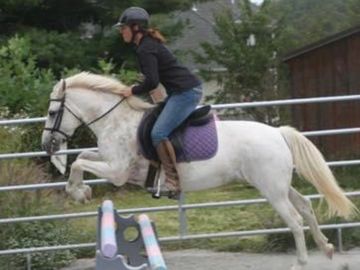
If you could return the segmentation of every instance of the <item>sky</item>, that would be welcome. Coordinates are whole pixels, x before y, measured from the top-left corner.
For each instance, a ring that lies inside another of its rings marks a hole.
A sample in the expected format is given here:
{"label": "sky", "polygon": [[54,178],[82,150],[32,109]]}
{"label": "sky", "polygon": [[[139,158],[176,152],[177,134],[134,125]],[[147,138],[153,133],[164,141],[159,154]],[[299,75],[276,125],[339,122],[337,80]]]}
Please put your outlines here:
{"label": "sky", "polygon": [[262,0],[252,0],[250,1],[256,4],[260,4],[264,1]]}

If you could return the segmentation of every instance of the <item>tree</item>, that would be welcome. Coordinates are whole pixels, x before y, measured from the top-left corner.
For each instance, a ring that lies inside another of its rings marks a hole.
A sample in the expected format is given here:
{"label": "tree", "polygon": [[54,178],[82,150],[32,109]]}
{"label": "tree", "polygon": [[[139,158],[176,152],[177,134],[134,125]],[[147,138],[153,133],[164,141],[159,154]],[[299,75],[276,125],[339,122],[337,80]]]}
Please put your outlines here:
{"label": "tree", "polygon": [[[93,71],[99,59],[111,60],[119,69],[126,60],[128,68],[134,68],[135,64],[131,56],[130,48],[122,43],[116,30],[111,27],[117,20],[122,11],[129,6],[139,5],[147,9],[152,15],[152,21],[170,40],[180,34],[183,25],[171,16],[171,11],[190,7],[194,0],[170,0],[165,2],[158,0],[149,1],[145,0],[94,0],[90,1],[86,0],[73,1],[69,0],[2,0],[0,7],[0,44],[3,43],[15,33],[19,36],[23,36],[30,39],[32,53],[35,57],[37,67],[52,69],[56,76],[59,77],[63,68],[77,68]],[[84,37],[84,32],[79,28],[86,22],[91,26],[96,26],[97,30],[88,37]]]}
{"label": "tree", "polygon": [[360,1],[356,0],[350,0],[349,2],[348,9],[349,13],[349,17],[351,25],[359,25],[360,23]]}
{"label": "tree", "polygon": [[[205,55],[194,54],[196,58],[200,63],[207,64],[213,62],[222,67],[226,68],[226,72],[220,73],[209,70],[202,70],[201,73],[207,78],[216,78],[221,87],[213,97],[216,102],[227,103],[244,101],[245,100],[262,100],[270,97],[273,98],[278,94],[274,91],[274,85],[276,82],[276,55],[277,41],[279,37],[278,28],[276,24],[271,18],[268,13],[269,1],[265,0],[259,9],[255,9],[249,0],[242,0],[239,4],[241,17],[241,21],[236,21],[231,10],[226,10],[216,16],[214,30],[220,40],[219,44],[214,44],[206,43],[202,44]],[[266,120],[266,113],[259,110],[252,110],[252,114],[259,120]]]}
{"label": "tree", "polygon": [[282,47],[286,50],[282,53],[312,43],[346,29],[360,23],[360,5],[358,0],[345,0],[341,1],[335,0],[329,0],[325,1],[321,0],[304,0],[300,1],[296,0],[280,0],[276,1],[272,1],[270,11],[273,17],[282,21],[288,39],[287,46]]}
{"label": "tree", "polygon": [[[61,32],[71,31],[77,29],[80,24],[84,22],[92,22],[104,26],[113,24],[124,9],[131,6],[140,6],[146,9],[152,14],[158,14],[160,13],[167,14],[172,11],[176,10],[189,8],[195,0],[154,0],[150,1],[146,0],[124,0],[120,1],[116,0],[79,0],[75,1],[71,0],[1,0],[0,9],[1,34],[7,33],[10,34],[24,27],[33,27],[50,30],[55,30]],[[209,0],[201,0],[204,1],[211,1]]]}

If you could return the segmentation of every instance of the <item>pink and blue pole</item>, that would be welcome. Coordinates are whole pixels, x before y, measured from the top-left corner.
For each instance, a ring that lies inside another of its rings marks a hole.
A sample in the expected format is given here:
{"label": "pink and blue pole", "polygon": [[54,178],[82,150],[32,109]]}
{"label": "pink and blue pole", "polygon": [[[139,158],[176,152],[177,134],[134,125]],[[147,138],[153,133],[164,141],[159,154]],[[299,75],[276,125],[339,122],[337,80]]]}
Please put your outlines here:
{"label": "pink and blue pole", "polygon": [[114,214],[114,209],[112,201],[108,200],[107,200],[103,202],[102,207],[101,230],[101,251],[104,257],[111,258],[113,258],[117,253],[117,245],[115,233],[115,227],[116,229]]}
{"label": "pink and blue pole", "polygon": [[148,255],[148,259],[151,270],[167,270],[161,251],[150,221],[147,215],[143,214],[142,214],[138,216],[138,221],[143,239],[147,255]]}

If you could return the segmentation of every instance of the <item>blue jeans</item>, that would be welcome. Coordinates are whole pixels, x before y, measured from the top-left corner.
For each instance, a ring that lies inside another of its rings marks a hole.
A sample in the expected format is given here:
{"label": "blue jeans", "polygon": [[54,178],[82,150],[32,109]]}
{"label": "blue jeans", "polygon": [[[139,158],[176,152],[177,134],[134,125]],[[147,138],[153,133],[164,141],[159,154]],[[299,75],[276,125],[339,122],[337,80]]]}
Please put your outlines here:
{"label": "blue jeans", "polygon": [[155,148],[160,142],[167,139],[171,132],[179,126],[195,109],[200,101],[202,94],[202,86],[200,85],[191,89],[183,91],[169,91],[165,106],[155,123],[151,133],[152,142]]}

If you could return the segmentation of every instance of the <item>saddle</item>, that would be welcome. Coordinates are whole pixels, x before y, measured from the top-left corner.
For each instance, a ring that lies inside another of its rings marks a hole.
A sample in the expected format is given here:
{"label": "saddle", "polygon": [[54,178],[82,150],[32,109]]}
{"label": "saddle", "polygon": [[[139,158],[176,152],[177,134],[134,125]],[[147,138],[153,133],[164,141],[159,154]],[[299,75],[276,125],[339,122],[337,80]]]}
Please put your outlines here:
{"label": "saddle", "polygon": [[[211,105],[207,105],[194,110],[189,116],[179,127],[172,132],[169,138],[174,148],[178,162],[188,162],[196,160],[208,159],[216,153],[217,149],[217,137],[214,120],[214,116],[211,112]],[[140,152],[146,159],[154,161],[159,161],[155,147],[152,144],[151,135],[151,131],[157,119],[166,104],[161,102],[158,106],[145,112],[137,131],[137,138]],[[197,145],[203,141],[203,134],[199,134],[196,139],[196,130],[201,132],[209,129],[213,139],[211,143],[215,146],[209,148],[209,145],[205,145],[203,148],[208,150],[198,154],[190,153],[192,149],[187,149],[187,147],[189,140],[198,140]],[[204,153],[209,151],[213,153]]]}
{"label": "saddle", "polygon": [[[187,162],[212,158],[216,154],[218,146],[215,119],[215,115],[210,112],[211,106],[207,105],[197,109],[189,115],[189,117],[176,129],[170,134],[169,138],[174,148],[176,156],[176,162]],[[137,139],[140,153],[147,159],[154,162],[150,162],[147,176],[145,186],[152,195],[153,198],[159,198],[163,195],[167,195],[170,199],[168,192],[162,193],[159,180],[159,168],[156,164],[159,160],[156,150],[152,143],[151,136],[152,129],[157,119],[166,104],[161,102],[158,106],[145,112],[137,131]]]}

